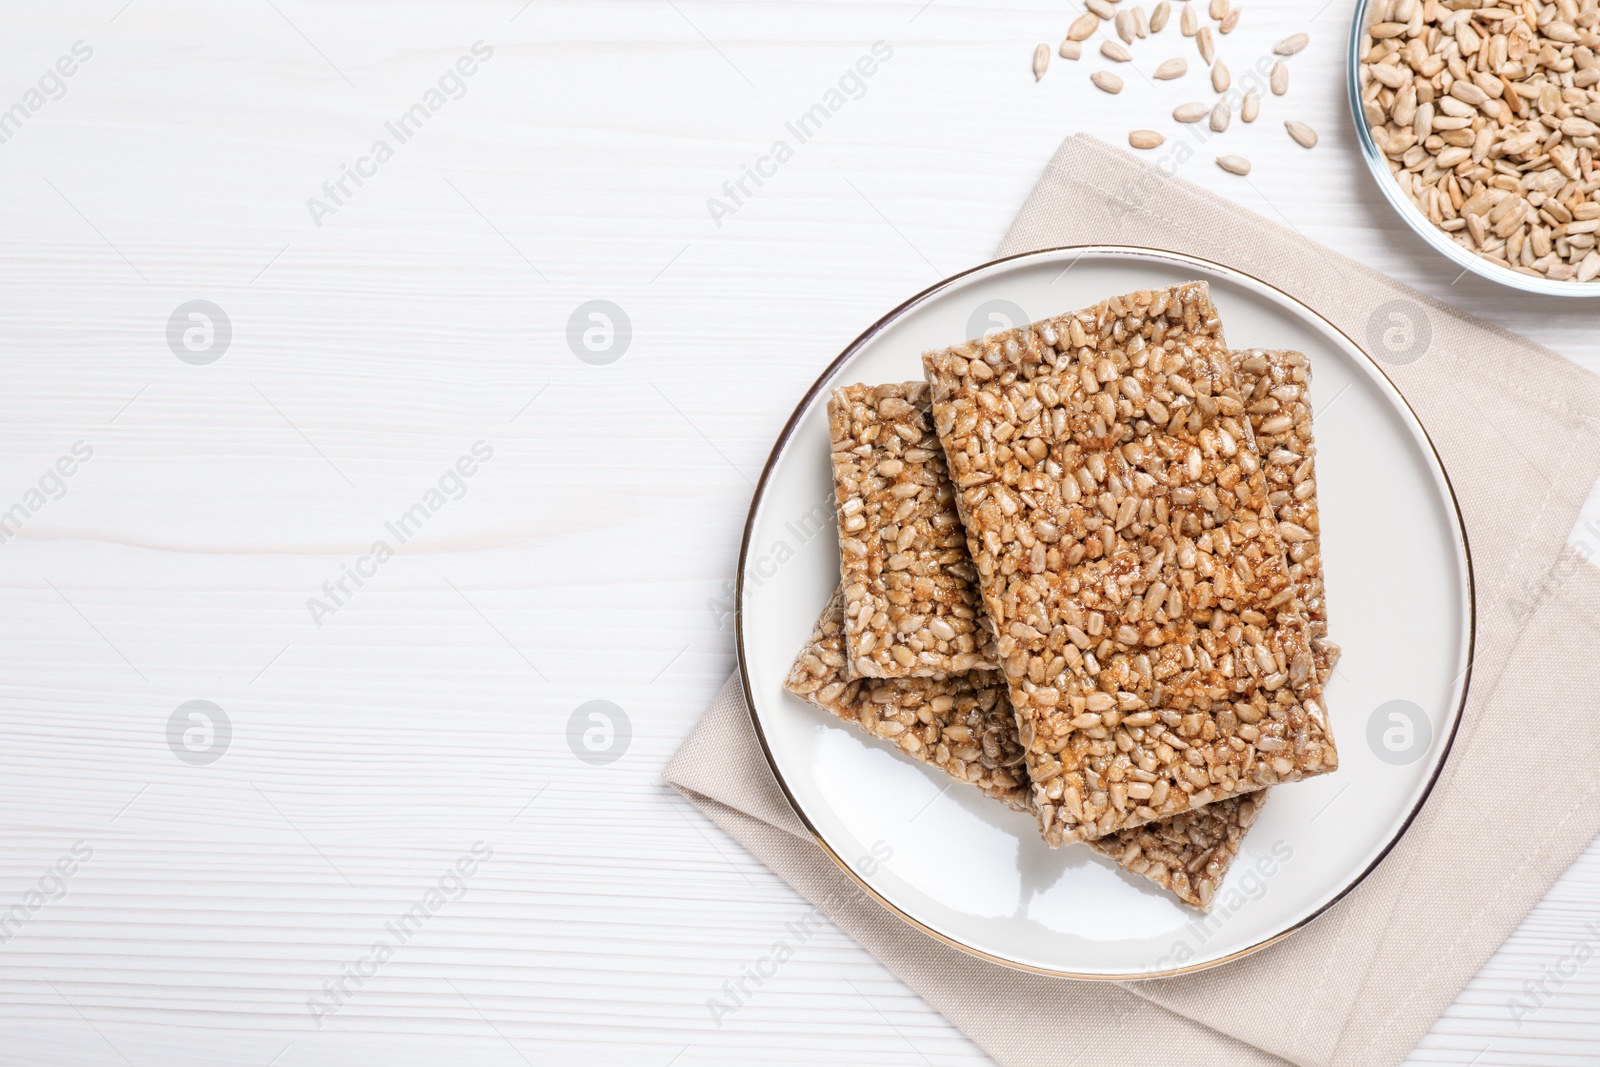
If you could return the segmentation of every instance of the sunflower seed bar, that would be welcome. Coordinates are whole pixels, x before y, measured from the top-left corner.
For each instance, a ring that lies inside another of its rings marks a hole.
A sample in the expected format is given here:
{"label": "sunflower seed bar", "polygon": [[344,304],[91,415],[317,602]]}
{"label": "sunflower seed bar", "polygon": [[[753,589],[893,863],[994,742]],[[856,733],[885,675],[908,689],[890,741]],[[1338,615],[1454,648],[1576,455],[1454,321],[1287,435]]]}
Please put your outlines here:
{"label": "sunflower seed bar", "polygon": [[1318,683],[1325,685],[1341,652],[1327,637],[1327,610],[1320,550],[1320,522],[1316,492],[1310,389],[1311,368],[1309,359],[1300,352],[1252,349],[1233,353],[1235,375],[1267,474],[1268,497],[1287,556],[1288,573],[1295,588],[1295,605],[1307,613],[1311,646]]}
{"label": "sunflower seed bar", "polygon": [[[1320,555],[1320,528],[1316,494],[1310,396],[1311,363],[1301,352],[1256,350],[1234,351],[1230,358],[1257,447],[1266,463],[1268,497],[1287,556],[1288,573],[1296,592],[1295,608],[1306,611],[1317,683],[1324,686],[1339,655],[1339,647],[1327,639],[1326,602]],[[1269,791],[1264,789],[1089,842],[1130,869],[1160,882],[1187,902],[1206,908]]]}
{"label": "sunflower seed bar", "polygon": [[1222,801],[1101,837],[1086,843],[1132,873],[1143,876],[1169,890],[1186,903],[1206,911],[1239,850],[1243,840],[1265,802],[1267,791],[1262,790]]}
{"label": "sunflower seed bar", "polygon": [[[794,694],[908,753],[1024,813],[1034,810],[1004,676],[999,671],[979,671],[937,679],[906,678],[871,681],[847,679],[843,647],[843,598],[836,588],[784,684]],[[1216,803],[1206,807],[1103,837],[1088,844],[1128,870],[1156,882],[1192,906],[1206,909],[1267,794],[1261,792]]]}
{"label": "sunflower seed bar", "polygon": [[1020,811],[1030,809],[1015,721],[999,672],[981,671],[938,678],[852,679],[848,674],[844,652],[845,599],[836,588],[784,684],[791,692],[898,748]]}
{"label": "sunflower seed bar", "polygon": [[[1320,557],[1320,524],[1316,498],[1309,360],[1301,352],[1256,350],[1234,351],[1230,359],[1258,448],[1266,463],[1269,504],[1277,521],[1295,594],[1294,607],[1307,613],[1317,686],[1324,687],[1341,650],[1327,638],[1326,600]],[[1261,790],[1089,842],[1131,869],[1147,863],[1156,873],[1137,871],[1158,881],[1191,904],[1206,907],[1269,791]],[[1130,849],[1127,860],[1116,851],[1125,841]],[[1204,845],[1213,845],[1216,852],[1195,854]]]}
{"label": "sunflower seed bar", "polygon": [[1207,287],[1193,283],[1111,299],[1093,308],[926,355],[935,417],[1016,712],[1042,832],[1051,845],[1095,838],[1281,782],[1333,770],[1338,763],[1314,686],[1308,617],[1293,607],[1294,590],[1267,497],[1266,480]]}
{"label": "sunflower seed bar", "polygon": [[952,503],[953,490],[928,414],[929,388],[922,382],[874,386],[854,384],[834,391],[828,406],[841,548],[846,648],[850,675],[870,678],[929,677],[999,666],[992,635],[983,620],[962,530]]}

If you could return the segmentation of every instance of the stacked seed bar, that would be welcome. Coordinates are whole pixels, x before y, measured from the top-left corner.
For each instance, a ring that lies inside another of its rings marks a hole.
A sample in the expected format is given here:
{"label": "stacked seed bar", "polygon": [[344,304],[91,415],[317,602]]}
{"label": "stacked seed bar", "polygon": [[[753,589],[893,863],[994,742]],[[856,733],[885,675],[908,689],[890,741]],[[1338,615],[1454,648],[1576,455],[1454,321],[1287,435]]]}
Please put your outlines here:
{"label": "stacked seed bar", "polygon": [[[830,411],[845,581],[857,587],[836,589],[785,683],[796,694],[1019,810],[1038,811],[1004,674],[995,671],[954,669],[993,655],[984,620],[955,630],[975,618],[974,572],[966,552],[960,551],[959,521],[939,445],[927,433],[925,388],[914,385],[851,386],[835,392]],[[1240,474],[1254,474],[1266,459],[1264,485],[1231,488],[1242,507],[1248,498],[1263,519],[1277,527],[1286,595],[1276,615],[1303,615],[1315,684],[1307,681],[1303,656],[1298,686],[1319,693],[1339,652],[1326,638],[1326,607],[1322,585],[1309,398],[1309,362],[1300,353],[1253,350],[1222,354],[1235,391],[1206,391],[1232,416],[1242,404],[1240,423],[1221,426],[1254,457],[1239,461]],[[1232,796],[1088,840],[1091,846],[1199,908],[1207,907],[1267,794],[1263,791]],[[1197,502],[1211,515],[1218,510],[1199,488],[1193,502],[1180,492],[1169,512],[1182,532],[1182,507]],[[861,656],[847,657],[846,630],[852,620],[861,635],[874,635]],[[1028,439],[1026,456],[1049,472],[1057,462]],[[956,632],[975,635],[964,648],[950,643]],[[1140,771],[1130,767],[1130,791],[1139,794]],[[1089,616],[1089,627],[1099,637],[1105,621]],[[951,633],[929,626],[942,618]],[[1059,336],[1074,340],[1070,322]],[[1278,673],[1290,664],[1279,654]],[[1195,323],[1214,322],[1214,311]]]}
{"label": "stacked seed bar", "polygon": [[1022,812],[1032,810],[1021,745],[1003,679],[996,671],[980,671],[937,678],[866,679],[849,672],[844,651],[845,607],[841,589],[835,589],[784,684],[791,692],[900,749]]}
{"label": "stacked seed bar", "polygon": [[[842,592],[835,591],[785,684],[796,694],[1013,807],[1033,811],[1014,717],[1003,676],[994,671],[952,672],[939,677],[904,677],[868,684],[845,654],[846,607]],[[912,552],[919,545],[936,545],[941,553],[950,551],[949,529],[960,529],[944,465],[925,447],[911,454],[928,474],[917,480],[933,487],[932,506],[919,509],[850,506],[861,497],[862,470],[874,470],[884,457],[872,445],[884,439],[938,449],[937,442],[917,437],[928,392],[916,384],[838,389],[830,405],[845,577],[860,572],[866,546],[883,542],[885,532]],[[1093,845],[1127,869],[1150,878],[1193,905],[1205,908],[1235,855],[1263,796],[1227,801],[1151,825],[1111,835]],[[975,602],[970,561],[958,536],[953,557],[945,556],[942,587],[949,602],[963,605]],[[904,477],[904,468],[892,463],[885,473]],[[901,406],[901,397],[918,407],[913,413]]]}
{"label": "stacked seed bar", "polygon": [[992,634],[979,618],[981,609],[944,459],[928,418],[929,388],[921,383],[876,386],[854,385],[835,390],[828,405],[841,544],[845,637],[849,669],[853,676],[882,678],[939,676],[998,666]]}
{"label": "stacked seed bar", "polygon": [[[985,793],[1019,811],[1033,812],[1033,802],[1023,763],[1024,755],[1002,673],[982,670],[943,678],[851,679],[843,650],[844,597],[836,588],[785,682],[788,689],[802,698]],[[1265,792],[1226,800],[1157,822],[1109,835],[1088,843],[1127,870],[1156,882],[1190,905],[1206,909],[1260,809]]]}
{"label": "stacked seed bar", "polygon": [[1314,660],[1305,571],[1294,577],[1269,499],[1268,480],[1214,306],[1203,282],[1110,299],[1093,308],[924,356],[934,391],[934,414],[1019,727],[1041,829],[1050,844],[1091,840],[1276,784],[1336,769],[1337,759],[1321,705],[1321,681]]}
{"label": "stacked seed bar", "polygon": [[1320,521],[1316,492],[1309,361],[1301,352],[1255,350],[1233,353],[1235,371],[1259,452],[1266,464],[1269,504],[1277,520],[1280,539],[1285,545],[1289,574],[1297,595],[1293,605],[1307,614],[1310,626],[1312,656],[1319,681],[1325,685],[1340,652],[1327,638],[1327,614],[1320,551]]}

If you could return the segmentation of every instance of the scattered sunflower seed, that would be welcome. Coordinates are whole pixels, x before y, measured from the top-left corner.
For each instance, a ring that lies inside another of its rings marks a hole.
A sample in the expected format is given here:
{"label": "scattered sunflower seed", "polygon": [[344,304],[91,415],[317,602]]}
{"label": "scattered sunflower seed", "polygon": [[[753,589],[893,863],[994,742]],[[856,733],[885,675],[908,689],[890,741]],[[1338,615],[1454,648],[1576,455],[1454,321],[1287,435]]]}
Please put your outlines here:
{"label": "scattered sunflower seed", "polygon": [[1295,120],[1286,120],[1285,127],[1291,137],[1304,148],[1311,148],[1318,142],[1318,134],[1308,125]]}
{"label": "scattered sunflower seed", "polygon": [[1229,5],[1228,0],[1209,0],[1209,14],[1212,19],[1219,21],[1226,17],[1229,9]]}
{"label": "scattered sunflower seed", "polygon": [[1287,66],[1281,61],[1275,62],[1270,74],[1270,87],[1274,95],[1283,95],[1288,91],[1289,73]]}
{"label": "scattered sunflower seed", "polygon": [[1036,81],[1042,79],[1048,67],[1050,59],[1050,50],[1048,45],[1041,43],[1036,46],[1033,57],[1032,68]]}
{"label": "scattered sunflower seed", "polygon": [[1067,32],[1067,39],[1076,42],[1082,42],[1093,36],[1099,27],[1101,20],[1094,12],[1090,11],[1083,14],[1073,21]]}
{"label": "scattered sunflower seed", "polygon": [[1196,34],[1197,45],[1204,61],[1209,65],[1214,61],[1214,41],[1210,26],[1202,26]]}
{"label": "scattered sunflower seed", "polygon": [[1216,162],[1220,168],[1230,173],[1242,176],[1249,174],[1251,167],[1250,161],[1242,156],[1234,155],[1225,155],[1217,157]]}
{"label": "scattered sunflower seed", "polygon": [[1258,116],[1261,102],[1261,98],[1258,90],[1252,89],[1247,93],[1242,102],[1240,116],[1242,120],[1247,123],[1253,122]]}
{"label": "scattered sunflower seed", "polygon": [[1276,43],[1273,49],[1274,54],[1285,56],[1292,56],[1305,48],[1309,42],[1309,34],[1301,32],[1292,35]]}
{"label": "scattered sunflower seed", "polygon": [[1169,20],[1171,8],[1170,0],[1160,0],[1151,13],[1149,20],[1149,28],[1151,33],[1157,33],[1162,30]]}
{"label": "scattered sunflower seed", "polygon": [[1187,71],[1187,62],[1180,57],[1173,57],[1162,62],[1153,73],[1153,77],[1158,80],[1172,80],[1183,76]]}
{"label": "scattered sunflower seed", "polygon": [[1173,120],[1183,123],[1190,123],[1197,122],[1206,117],[1209,111],[1206,104],[1198,102],[1192,102],[1179,105],[1173,111]]}
{"label": "scattered sunflower seed", "polygon": [[1186,3],[1180,17],[1180,28],[1183,35],[1191,37],[1195,36],[1199,28],[1199,23],[1195,6],[1191,3]]}
{"label": "scattered sunflower seed", "polygon": [[1130,62],[1132,58],[1131,52],[1123,45],[1107,38],[1102,43],[1100,51],[1103,56],[1116,62]]}
{"label": "scattered sunflower seed", "polygon": [[1162,144],[1165,139],[1163,135],[1153,130],[1135,130],[1130,132],[1128,140],[1131,147],[1138,149],[1152,149]]}
{"label": "scattered sunflower seed", "polygon": [[1134,17],[1131,10],[1121,10],[1116,13],[1114,20],[1115,31],[1124,43],[1132,43],[1136,36],[1134,21]]}
{"label": "scattered sunflower seed", "polygon": [[1059,57],[1069,60],[1077,60],[1081,57],[1082,45],[1080,41],[1069,38],[1063,41],[1058,50]]}
{"label": "scattered sunflower seed", "polygon": [[1116,10],[1109,0],[1084,0],[1085,8],[1102,20],[1109,21],[1115,18]]}
{"label": "scattered sunflower seed", "polygon": [[1210,113],[1209,125],[1211,130],[1218,133],[1223,132],[1228,128],[1231,117],[1231,109],[1226,100],[1219,100]]}
{"label": "scattered sunflower seed", "polygon": [[1231,33],[1237,26],[1240,20],[1242,13],[1242,8],[1232,8],[1221,21],[1218,28],[1220,33],[1225,34]]}
{"label": "scattered sunflower seed", "polygon": [[1231,78],[1228,67],[1219,59],[1211,68],[1211,81],[1215,92],[1222,93],[1226,92],[1231,84]]}
{"label": "scattered sunflower seed", "polygon": [[1108,93],[1113,94],[1120,93],[1123,87],[1123,79],[1108,71],[1095,71],[1090,76],[1090,80],[1095,86]]}
{"label": "scattered sunflower seed", "polygon": [[1147,14],[1142,6],[1137,6],[1132,9],[1136,36],[1142,39],[1148,37],[1151,31]]}

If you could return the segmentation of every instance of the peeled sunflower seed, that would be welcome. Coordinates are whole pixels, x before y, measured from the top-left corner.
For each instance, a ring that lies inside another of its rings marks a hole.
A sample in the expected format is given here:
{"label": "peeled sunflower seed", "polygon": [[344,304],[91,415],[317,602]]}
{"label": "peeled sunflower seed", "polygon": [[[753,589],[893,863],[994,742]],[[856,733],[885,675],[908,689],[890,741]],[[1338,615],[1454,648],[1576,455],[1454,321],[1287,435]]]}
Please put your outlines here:
{"label": "peeled sunflower seed", "polygon": [[1211,69],[1211,80],[1214,90],[1219,93],[1226,92],[1231,84],[1231,77],[1228,69],[1222,61],[1218,60]]}
{"label": "peeled sunflower seed", "polygon": [[1230,10],[1227,14],[1221,21],[1218,28],[1220,33],[1225,34],[1231,33],[1237,26],[1240,20],[1242,13],[1242,9],[1235,8]]}
{"label": "peeled sunflower seed", "polygon": [[1309,125],[1293,120],[1286,120],[1285,127],[1291,137],[1304,148],[1311,148],[1318,142],[1318,135]]}
{"label": "peeled sunflower seed", "polygon": [[1082,42],[1093,36],[1097,30],[1101,20],[1097,15],[1091,12],[1086,12],[1073,21],[1067,32],[1067,39],[1076,42]]}
{"label": "peeled sunflower seed", "polygon": [[1287,92],[1289,81],[1289,72],[1287,66],[1280,61],[1275,62],[1270,74],[1270,86],[1274,95],[1283,95]]}
{"label": "peeled sunflower seed", "polygon": [[1108,39],[1100,42],[1100,54],[1115,63],[1129,63],[1133,61],[1133,53],[1115,41]]}
{"label": "peeled sunflower seed", "polygon": [[1110,21],[1115,18],[1116,11],[1113,5],[1107,0],[1084,0],[1085,8],[1102,20]]}
{"label": "peeled sunflower seed", "polygon": [[1153,77],[1158,80],[1172,80],[1183,76],[1187,70],[1187,62],[1179,56],[1162,62],[1153,73]]}
{"label": "peeled sunflower seed", "polygon": [[1161,31],[1169,20],[1171,7],[1170,0],[1162,0],[1154,8],[1149,19],[1149,28],[1151,33],[1156,33]]}
{"label": "peeled sunflower seed", "polygon": [[1197,46],[1204,61],[1209,65],[1214,59],[1214,42],[1210,26],[1200,28],[1196,35]]}
{"label": "peeled sunflower seed", "polygon": [[1212,131],[1220,133],[1227,129],[1231,118],[1231,109],[1225,100],[1217,103],[1210,113],[1209,125]]}
{"label": "peeled sunflower seed", "polygon": [[1258,116],[1261,102],[1259,91],[1251,88],[1242,101],[1240,116],[1242,120],[1247,123],[1253,122]]}
{"label": "peeled sunflower seed", "polygon": [[1229,7],[1228,0],[1210,0],[1208,12],[1210,16],[1213,20],[1221,20],[1227,15]]}
{"label": "peeled sunflower seed", "polygon": [[1292,35],[1274,44],[1273,52],[1278,55],[1291,56],[1304,49],[1309,43],[1309,37],[1308,33],[1301,32]]}
{"label": "peeled sunflower seed", "polygon": [[1152,149],[1164,143],[1164,136],[1158,132],[1151,130],[1135,130],[1130,132],[1128,140],[1131,147],[1138,149]]}
{"label": "peeled sunflower seed", "polygon": [[1193,37],[1198,32],[1199,22],[1195,7],[1191,4],[1186,3],[1180,17],[1180,28],[1183,35]]}
{"label": "peeled sunflower seed", "polygon": [[1095,71],[1090,76],[1091,82],[1098,88],[1110,94],[1120,93],[1123,87],[1123,79],[1108,71]]}
{"label": "peeled sunflower seed", "polygon": [[1150,33],[1149,18],[1142,6],[1137,6],[1132,9],[1136,36],[1142,39],[1148,37]]}
{"label": "peeled sunflower seed", "polygon": [[1033,57],[1032,68],[1036,81],[1043,77],[1048,67],[1050,59],[1050,50],[1048,45],[1041,43],[1036,46]]}
{"label": "peeled sunflower seed", "polygon": [[1230,173],[1242,176],[1250,173],[1251,165],[1248,159],[1237,155],[1225,155],[1217,157],[1216,162],[1220,168]]}
{"label": "peeled sunflower seed", "polygon": [[1072,60],[1078,60],[1081,56],[1082,42],[1068,38],[1062,42],[1057,52],[1063,59]]}
{"label": "peeled sunflower seed", "polygon": [[1173,119],[1181,123],[1190,123],[1197,122],[1206,117],[1209,111],[1206,104],[1198,102],[1180,104],[1173,110]]}

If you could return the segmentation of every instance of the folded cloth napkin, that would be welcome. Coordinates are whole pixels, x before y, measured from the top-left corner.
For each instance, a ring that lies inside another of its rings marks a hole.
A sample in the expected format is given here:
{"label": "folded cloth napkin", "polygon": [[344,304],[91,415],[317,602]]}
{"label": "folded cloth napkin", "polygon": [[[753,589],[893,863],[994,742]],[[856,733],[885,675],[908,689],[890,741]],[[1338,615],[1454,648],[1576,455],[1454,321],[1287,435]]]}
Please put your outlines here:
{"label": "folded cloth napkin", "polygon": [[1600,688],[1600,572],[1566,542],[1600,466],[1600,380],[1546,349],[1487,325],[1091,138],[1078,135],[1062,144],[1001,244],[1000,255],[1061,246],[1121,243],[1173,250],[1241,269],[1302,300],[1378,357],[1431,436],[1458,494],[1473,563],[1477,608],[1473,672],[1465,716],[1440,780],[1420,815],[1390,855],[1359,887],[1309,926],[1253,955],[1197,974],[1122,984],[1053,979],[998,966],[950,948],[898,919],[856,888],[816,845],[783,796],[758,748],[737,676],[730,680],[666,769],[666,780],[849,933],[1000,1063],[1057,1067],[1088,1048],[1108,1063],[1279,1064],[1372,1066],[1398,1062],[1600,828],[1600,717],[1591,698]]}

